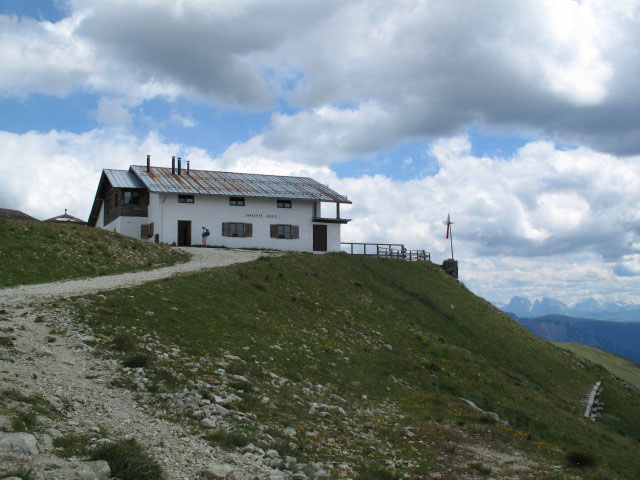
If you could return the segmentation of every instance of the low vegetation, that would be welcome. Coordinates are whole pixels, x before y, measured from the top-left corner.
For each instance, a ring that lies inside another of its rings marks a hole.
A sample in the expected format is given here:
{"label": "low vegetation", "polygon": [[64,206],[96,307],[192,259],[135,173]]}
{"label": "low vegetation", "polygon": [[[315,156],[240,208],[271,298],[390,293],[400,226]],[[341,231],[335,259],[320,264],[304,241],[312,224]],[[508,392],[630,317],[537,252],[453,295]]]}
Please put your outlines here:
{"label": "low vegetation", "polygon": [[624,380],[640,388],[640,365],[627,359],[606,351],[593,347],[576,343],[564,342],[555,342],[557,346],[575,353],[584,358],[602,366],[615,375]]}
{"label": "low vegetation", "polygon": [[170,265],[187,260],[189,256],[182,251],[164,246],[157,245],[99,229],[76,225],[4,219],[0,219],[0,288],[26,284],[40,283],[68,279],[120,273]]}
{"label": "low vegetation", "polygon": [[[336,467],[347,462],[360,478],[395,478],[404,473],[420,478],[434,471],[446,472],[447,478],[518,475],[551,478],[640,478],[640,395],[597,366],[580,361],[574,356],[535,336],[442,272],[438,265],[353,257],[343,254],[317,255],[291,254],[160,281],[133,288],[73,300],[69,305],[78,319],[91,325],[108,350],[123,358],[139,353],[123,339],[122,331],[140,341],[148,338],[147,352],[157,351],[162,344],[180,353],[166,357],[174,373],[196,384],[202,380],[220,386],[242,398],[227,406],[250,415],[273,440],[270,447],[304,461],[319,461]],[[605,382],[603,419],[593,423],[583,417],[583,401],[597,380]],[[569,451],[598,452],[599,461],[586,469],[568,457]],[[509,422],[506,426],[460,400],[464,398]],[[243,444],[214,432],[210,442]],[[164,391],[161,380],[151,391]],[[160,368],[155,359],[149,370]]]}
{"label": "low vegetation", "polygon": [[134,439],[130,440],[121,440],[104,444],[96,448],[93,453],[91,458],[94,460],[104,460],[109,464],[111,471],[111,475],[122,480],[161,480],[163,477],[161,468],[140,446]]}

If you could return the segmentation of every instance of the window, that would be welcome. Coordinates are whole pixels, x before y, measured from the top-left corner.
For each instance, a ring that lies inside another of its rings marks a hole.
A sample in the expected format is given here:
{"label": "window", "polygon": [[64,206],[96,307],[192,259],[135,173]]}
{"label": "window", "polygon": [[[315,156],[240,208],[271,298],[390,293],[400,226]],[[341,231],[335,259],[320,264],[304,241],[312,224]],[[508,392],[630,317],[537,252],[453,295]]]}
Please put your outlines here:
{"label": "window", "polygon": [[194,202],[194,196],[192,195],[179,195],[178,198],[178,202],[181,203],[188,203],[193,204]]}
{"label": "window", "polygon": [[270,234],[271,238],[286,239],[299,239],[299,226],[295,225],[270,225]]}
{"label": "window", "polygon": [[278,199],[277,202],[277,208],[291,208],[291,200],[284,200]]}
{"label": "window", "polygon": [[245,201],[244,197],[230,197],[230,205],[235,206],[243,206],[245,205]]}
{"label": "window", "polygon": [[124,193],[124,204],[140,204],[140,192],[138,191],[129,191],[125,190]]}
{"label": "window", "polygon": [[230,223],[229,226],[229,236],[234,237],[244,237],[244,223]]}
{"label": "window", "polygon": [[222,236],[233,237],[252,237],[252,224],[248,223],[244,223],[222,222]]}
{"label": "window", "polygon": [[291,225],[277,225],[277,234],[278,238],[282,238],[289,239],[291,238]]}

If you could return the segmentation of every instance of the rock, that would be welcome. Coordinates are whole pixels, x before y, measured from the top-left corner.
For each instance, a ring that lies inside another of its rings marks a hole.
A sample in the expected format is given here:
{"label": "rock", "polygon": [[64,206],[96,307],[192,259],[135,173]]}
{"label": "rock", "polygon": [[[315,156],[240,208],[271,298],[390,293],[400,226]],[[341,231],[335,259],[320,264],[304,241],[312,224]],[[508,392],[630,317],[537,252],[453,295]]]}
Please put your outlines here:
{"label": "rock", "polygon": [[295,429],[291,427],[288,427],[283,430],[283,434],[287,437],[291,438],[295,438],[296,434],[296,430]]}
{"label": "rock", "polygon": [[206,479],[219,480],[223,480],[234,471],[232,467],[228,465],[210,464],[201,471],[201,475]]}
{"label": "rock", "polygon": [[265,456],[268,458],[275,458],[279,457],[279,453],[275,450],[274,449],[270,449],[266,451]]}
{"label": "rock", "polygon": [[25,433],[0,433],[0,451],[18,453],[26,455],[38,455],[38,451],[36,438],[33,435]]}
{"label": "rock", "polygon": [[0,415],[0,430],[3,430],[7,428],[11,423],[10,419],[6,416]]}
{"label": "rock", "polygon": [[217,426],[217,422],[213,420],[213,419],[209,417],[206,417],[201,420],[200,421],[200,425],[205,428],[216,428]]}
{"label": "rock", "polygon": [[286,478],[284,474],[280,473],[273,473],[269,476],[269,480],[286,480]]}
{"label": "rock", "polygon": [[50,452],[53,448],[53,440],[51,436],[47,434],[40,434],[36,436],[38,448],[40,452]]}
{"label": "rock", "polygon": [[78,478],[81,480],[103,480],[111,478],[111,473],[110,468],[107,462],[102,460],[87,462],[81,464],[81,468],[78,472]]}

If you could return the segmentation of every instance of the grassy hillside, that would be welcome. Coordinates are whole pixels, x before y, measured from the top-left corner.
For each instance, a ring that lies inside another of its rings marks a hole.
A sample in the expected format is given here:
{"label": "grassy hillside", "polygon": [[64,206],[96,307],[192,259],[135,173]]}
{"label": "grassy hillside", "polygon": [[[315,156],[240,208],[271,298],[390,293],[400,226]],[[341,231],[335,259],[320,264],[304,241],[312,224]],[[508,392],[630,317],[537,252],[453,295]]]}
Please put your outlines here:
{"label": "grassy hillside", "polygon": [[[566,478],[640,478],[640,396],[614,379],[604,369],[583,364],[574,355],[538,338],[431,264],[361,258],[342,254],[318,255],[289,254],[167,280],[76,301],[71,305],[77,316],[108,338],[123,328],[129,333],[155,339],[148,349],[158,349],[160,344],[180,349],[180,356],[171,354],[165,364],[156,359],[146,369],[161,378],[151,391],[180,390],[184,385],[167,380],[166,367],[194,382],[207,381],[234,391],[241,399],[231,406],[256,417],[255,422],[239,424],[237,428],[252,437],[258,424],[270,435],[281,453],[332,464],[337,473],[351,467],[362,478],[423,478],[436,471],[444,478],[523,477]],[[597,380],[603,380],[605,409],[602,420],[595,423],[583,418],[583,401]],[[510,422],[506,427],[464,404],[462,397]],[[247,378],[251,386],[222,377],[220,370]],[[598,464],[591,468],[577,468],[575,458],[586,458]],[[320,415],[312,402],[336,406]]]}
{"label": "grassy hillside", "polygon": [[100,229],[77,225],[0,219],[0,288],[24,284],[48,282],[66,279],[110,274],[147,269],[152,267],[170,265],[187,259],[188,255],[181,251],[152,244]]}
{"label": "grassy hillside", "polygon": [[566,342],[555,342],[556,345],[579,355],[597,364],[601,365],[615,375],[635,385],[640,389],[640,365],[639,365],[624,358],[606,351],[593,347],[576,343]]}

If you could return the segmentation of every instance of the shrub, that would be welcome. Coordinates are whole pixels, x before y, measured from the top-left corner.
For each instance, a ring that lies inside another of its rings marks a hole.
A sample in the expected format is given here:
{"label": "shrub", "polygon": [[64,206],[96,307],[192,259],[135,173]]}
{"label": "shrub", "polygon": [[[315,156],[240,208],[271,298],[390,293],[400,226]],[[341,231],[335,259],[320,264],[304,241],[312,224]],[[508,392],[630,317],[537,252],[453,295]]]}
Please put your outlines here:
{"label": "shrub", "polygon": [[228,448],[240,448],[246,446],[250,442],[247,436],[240,432],[229,432],[222,430],[216,430],[206,434],[204,438],[211,443]]}
{"label": "shrub", "polygon": [[12,422],[12,429],[16,432],[33,432],[37,424],[37,417],[35,413],[31,412],[26,412],[20,411],[17,415]]}
{"label": "shrub", "polygon": [[565,456],[566,459],[570,466],[581,468],[589,468],[593,467],[597,464],[597,460],[595,456],[589,452],[580,450],[573,449],[568,451]]}
{"label": "shrub", "polygon": [[158,480],[163,478],[161,467],[147,454],[145,453],[136,441],[132,440],[121,440],[113,443],[102,445],[95,450],[92,456],[92,460],[103,460],[107,462],[111,469],[111,475],[122,480]]}
{"label": "shrub", "polygon": [[129,368],[145,368],[149,366],[150,360],[148,356],[144,354],[134,354],[126,357],[123,361],[123,366]]}
{"label": "shrub", "polygon": [[489,467],[483,465],[482,463],[478,462],[472,462],[468,464],[469,467],[477,471],[483,475],[489,475],[491,472],[493,470]]}
{"label": "shrub", "polygon": [[382,466],[377,465],[375,466],[365,466],[360,468],[358,472],[357,479],[362,480],[367,480],[371,479],[380,480],[396,480],[400,478]]}
{"label": "shrub", "polygon": [[56,455],[67,458],[68,457],[79,457],[87,454],[87,449],[86,447],[89,442],[91,437],[88,435],[66,435],[68,436],[58,437],[53,439],[53,445],[57,450]]}
{"label": "shrub", "polygon": [[112,338],[111,343],[111,347],[115,350],[120,352],[127,353],[132,352],[137,346],[135,341],[133,337],[127,332],[119,331]]}

